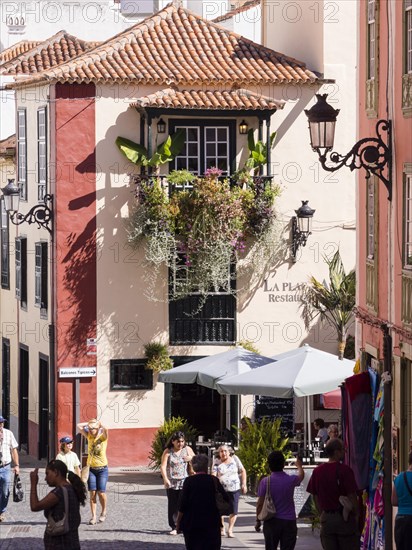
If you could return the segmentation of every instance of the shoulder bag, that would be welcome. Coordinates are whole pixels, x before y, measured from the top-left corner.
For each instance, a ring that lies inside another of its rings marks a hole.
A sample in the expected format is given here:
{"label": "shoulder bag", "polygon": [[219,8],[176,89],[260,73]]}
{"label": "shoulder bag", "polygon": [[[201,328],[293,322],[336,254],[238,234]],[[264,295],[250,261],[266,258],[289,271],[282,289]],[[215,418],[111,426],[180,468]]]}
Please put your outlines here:
{"label": "shoulder bag", "polygon": [[[222,491],[219,490],[219,482],[217,478],[213,475],[213,481],[215,488],[215,500],[217,509],[220,516],[228,516],[233,513],[232,505],[230,501],[228,495],[224,494],[224,490],[222,486]],[[227,501],[225,498],[226,495]]]}
{"label": "shoulder bag", "polygon": [[276,515],[276,508],[271,495],[270,490],[270,476],[268,476],[267,479],[266,493],[265,495],[263,504],[260,512],[257,516],[258,521],[266,521],[272,518]]}
{"label": "shoulder bag", "polygon": [[69,508],[67,488],[66,487],[62,487],[64,499],[64,514],[62,520],[55,521],[52,516],[52,512],[50,512],[47,519],[46,532],[49,536],[58,536],[66,534],[69,532]]}
{"label": "shoulder bag", "polygon": [[15,502],[19,502],[23,501],[24,497],[24,494],[21,480],[19,475],[15,473],[14,477],[13,488],[13,501]]}

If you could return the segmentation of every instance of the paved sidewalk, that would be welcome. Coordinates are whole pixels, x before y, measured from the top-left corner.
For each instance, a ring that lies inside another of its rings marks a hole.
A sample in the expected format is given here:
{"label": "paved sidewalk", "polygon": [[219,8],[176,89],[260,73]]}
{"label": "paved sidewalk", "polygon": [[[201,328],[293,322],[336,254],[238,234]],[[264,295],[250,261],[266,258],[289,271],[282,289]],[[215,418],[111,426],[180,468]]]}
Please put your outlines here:
{"label": "paved sidewalk", "polygon": [[[90,517],[89,503],[81,509],[82,521],[79,531],[82,549],[123,550],[185,550],[184,541],[181,535],[173,537],[168,534],[169,528],[167,522],[166,497],[162,484],[160,474],[136,469],[125,468],[123,469],[111,469],[108,486],[108,516],[106,522],[92,526],[87,524]],[[25,500],[20,503],[15,503],[10,499],[5,522],[0,525],[0,550],[43,550],[42,540],[46,521],[42,512],[34,513],[29,510],[29,473],[32,467],[41,465],[40,473],[39,494],[44,495],[51,491],[44,482],[44,463],[30,461],[30,468],[27,459],[22,460],[21,478],[25,489]],[[255,499],[251,497],[241,497],[240,510],[234,533],[236,538],[230,539],[226,538],[222,539],[222,550],[237,549],[264,549],[263,534],[254,532]],[[312,533],[310,526],[301,526],[299,530],[299,538],[295,550],[320,550],[319,536]]]}

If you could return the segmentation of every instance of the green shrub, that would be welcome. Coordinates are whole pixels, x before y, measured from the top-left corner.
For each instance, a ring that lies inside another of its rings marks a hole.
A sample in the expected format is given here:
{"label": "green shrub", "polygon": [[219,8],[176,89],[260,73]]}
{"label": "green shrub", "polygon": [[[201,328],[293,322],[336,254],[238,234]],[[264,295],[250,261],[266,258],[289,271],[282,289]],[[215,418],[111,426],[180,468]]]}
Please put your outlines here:
{"label": "green shrub", "polygon": [[185,435],[186,442],[194,442],[197,437],[198,431],[189,424],[187,420],[182,417],[172,417],[169,419],[165,420],[156,433],[151,445],[151,450],[149,456],[149,468],[156,470],[160,468],[162,454],[169,439],[172,434],[178,431],[182,431]]}
{"label": "green shrub", "polygon": [[239,447],[237,453],[245,468],[248,476],[248,483],[250,492],[255,492],[257,488],[257,484],[261,477],[269,474],[269,470],[267,460],[269,453],[275,450],[279,450],[283,452],[286,458],[290,455],[290,451],[284,451],[289,438],[283,438],[280,430],[281,420],[280,418],[274,420],[266,418],[254,423],[245,417],[246,427],[239,431]]}

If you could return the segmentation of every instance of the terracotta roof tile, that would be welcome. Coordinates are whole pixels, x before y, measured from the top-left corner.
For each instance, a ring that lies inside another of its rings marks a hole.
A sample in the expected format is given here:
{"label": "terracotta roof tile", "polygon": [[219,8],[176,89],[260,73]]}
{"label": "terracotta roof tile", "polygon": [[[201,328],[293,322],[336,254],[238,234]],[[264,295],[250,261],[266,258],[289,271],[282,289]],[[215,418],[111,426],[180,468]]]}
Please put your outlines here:
{"label": "terracotta roof tile", "polygon": [[33,47],[23,51],[19,54],[5,61],[0,67],[0,73],[8,75],[28,75],[35,74],[59,65],[74,58],[101,43],[97,42],[89,42],[81,40],[65,31],[61,31],[43,42],[32,42]]}
{"label": "terracotta roof tile", "polygon": [[15,44],[4,50],[0,54],[0,65],[7,62],[39,45],[42,41],[32,41],[24,40]]}
{"label": "terracotta roof tile", "polygon": [[135,103],[131,104],[132,107],[141,108],[154,107],[168,109],[168,108],[191,109],[248,110],[270,110],[274,111],[283,108],[285,103],[283,100],[275,100],[243,89],[222,91],[210,90],[177,90],[168,88],[138,99]]}
{"label": "terracotta roof tile", "polygon": [[256,84],[311,83],[318,79],[317,75],[307,69],[304,63],[269,49],[224,28],[174,4],[170,4],[161,11],[72,60],[25,80],[29,83],[44,80],[73,83],[90,82],[133,82],[165,85],[176,84],[192,85],[206,84],[210,85],[229,84],[238,87]]}
{"label": "terracotta roof tile", "polygon": [[225,14],[211,20],[215,23],[219,23],[227,20],[235,16],[240,13],[247,11],[252,8],[260,5],[262,0],[249,0],[241,5],[235,7],[229,11]]}

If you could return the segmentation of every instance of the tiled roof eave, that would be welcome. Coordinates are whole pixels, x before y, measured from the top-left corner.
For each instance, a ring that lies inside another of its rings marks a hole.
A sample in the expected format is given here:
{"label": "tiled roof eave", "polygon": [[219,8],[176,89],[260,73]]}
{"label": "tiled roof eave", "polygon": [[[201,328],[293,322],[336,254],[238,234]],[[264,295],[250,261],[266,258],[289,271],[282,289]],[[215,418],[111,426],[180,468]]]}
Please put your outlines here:
{"label": "tiled roof eave", "polygon": [[18,88],[22,86],[29,86],[43,82],[48,83],[88,84],[92,83],[97,84],[105,84],[109,85],[116,84],[122,84],[127,85],[131,83],[140,84],[164,86],[166,84],[169,86],[200,86],[204,85],[213,86],[220,86],[224,84],[228,86],[240,86],[267,85],[278,85],[293,84],[305,86],[321,83],[319,79],[314,79],[300,80],[284,78],[272,79],[235,79],[236,80],[214,79],[168,80],[166,83],[164,79],[159,78],[157,79],[144,77],[140,79],[136,78],[92,78],[76,76],[60,78],[54,78],[47,75],[39,75],[35,77],[24,78],[25,74],[17,77],[14,83],[10,83],[6,88]]}

